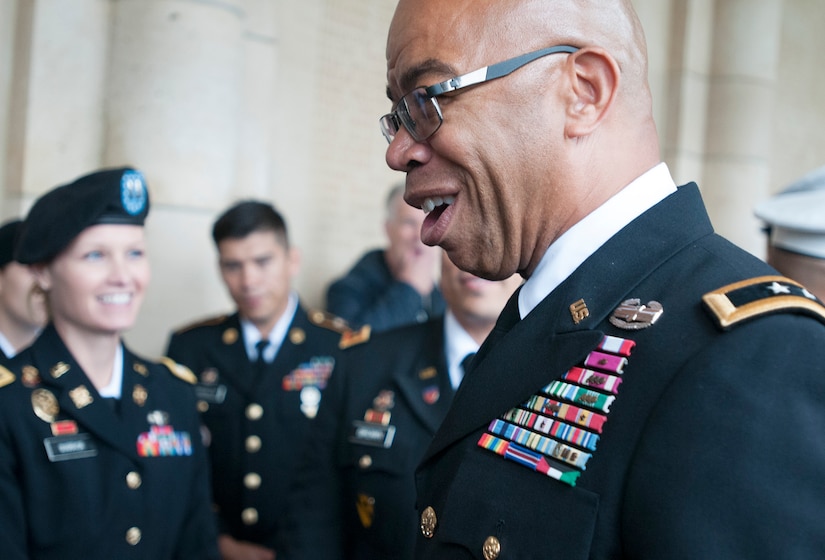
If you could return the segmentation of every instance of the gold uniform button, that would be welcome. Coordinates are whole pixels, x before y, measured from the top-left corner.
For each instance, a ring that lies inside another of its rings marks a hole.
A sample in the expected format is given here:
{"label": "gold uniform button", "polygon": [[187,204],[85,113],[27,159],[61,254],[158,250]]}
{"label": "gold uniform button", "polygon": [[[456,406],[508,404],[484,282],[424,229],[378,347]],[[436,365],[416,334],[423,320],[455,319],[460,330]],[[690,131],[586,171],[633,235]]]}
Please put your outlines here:
{"label": "gold uniform button", "polygon": [[420,527],[422,534],[425,538],[433,538],[437,523],[437,519],[435,511],[431,506],[426,507],[421,514]]}
{"label": "gold uniform button", "polygon": [[490,536],[485,540],[482,551],[485,560],[496,560],[499,556],[501,551],[501,547],[500,542],[496,537]]}
{"label": "gold uniform button", "polygon": [[244,480],[244,484],[247,489],[254,490],[258,489],[261,485],[262,480],[260,475],[256,473],[252,472],[245,475]]}
{"label": "gold uniform button", "polygon": [[247,452],[251,453],[255,453],[259,451],[262,446],[262,442],[260,437],[255,435],[251,435],[246,438],[245,443],[245,447]]}
{"label": "gold uniform button", "polygon": [[254,508],[245,508],[241,513],[241,518],[244,524],[248,526],[255,525],[258,521],[258,511]]}
{"label": "gold uniform button", "polygon": [[363,469],[367,469],[368,468],[372,465],[373,461],[370,455],[364,455],[359,459],[358,463],[359,467]]}
{"label": "gold uniform button", "polygon": [[208,411],[209,409],[209,403],[203,400],[199,400],[197,403],[197,408],[199,412],[203,413]]}
{"label": "gold uniform button", "polygon": [[142,482],[142,478],[140,474],[134,471],[130,471],[126,476],[126,481],[128,488],[133,489],[133,490],[137,489],[141,486]]}
{"label": "gold uniform button", "polygon": [[262,406],[256,403],[251,403],[253,404],[248,405],[245,412],[248,419],[254,421],[259,420],[263,415],[264,411]]}
{"label": "gold uniform button", "polygon": [[125,539],[128,544],[132,546],[136,545],[140,542],[142,535],[141,530],[136,527],[132,527],[127,530]]}

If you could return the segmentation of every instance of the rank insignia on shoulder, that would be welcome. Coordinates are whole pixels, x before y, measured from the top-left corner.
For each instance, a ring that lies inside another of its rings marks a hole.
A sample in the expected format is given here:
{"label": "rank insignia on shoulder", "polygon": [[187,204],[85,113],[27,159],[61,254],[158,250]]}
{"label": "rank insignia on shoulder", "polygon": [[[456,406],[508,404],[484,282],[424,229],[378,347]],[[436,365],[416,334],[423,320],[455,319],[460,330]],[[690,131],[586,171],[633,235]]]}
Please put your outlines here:
{"label": "rank insignia on shoulder", "polygon": [[223,314],[217,316],[209,317],[186,325],[175,331],[175,334],[181,334],[199,327],[220,325],[228,319],[229,315]]}
{"label": "rank insignia on shoulder", "polygon": [[161,363],[167,367],[173,375],[193,385],[197,383],[197,378],[189,368],[172,360],[171,358],[165,356],[160,359]]}
{"label": "rank insignia on shoulder", "polygon": [[348,330],[343,333],[339,342],[339,349],[346,349],[369,341],[371,334],[371,329],[370,325],[365,325],[356,331]]}
{"label": "rank insignia on shoulder", "polygon": [[12,383],[16,378],[14,374],[6,368],[0,365],[0,387],[3,387]]}
{"label": "rank insignia on shoulder", "polygon": [[719,327],[725,331],[739,323],[764,315],[784,312],[801,313],[810,315],[825,323],[825,307],[816,297],[797,282],[783,276],[762,276],[727,285],[702,296],[703,303]]}
{"label": "rank insignia on shoulder", "polygon": [[348,329],[348,324],[344,319],[332,314],[319,310],[313,310],[308,313],[309,320],[314,324],[340,333],[346,332]]}

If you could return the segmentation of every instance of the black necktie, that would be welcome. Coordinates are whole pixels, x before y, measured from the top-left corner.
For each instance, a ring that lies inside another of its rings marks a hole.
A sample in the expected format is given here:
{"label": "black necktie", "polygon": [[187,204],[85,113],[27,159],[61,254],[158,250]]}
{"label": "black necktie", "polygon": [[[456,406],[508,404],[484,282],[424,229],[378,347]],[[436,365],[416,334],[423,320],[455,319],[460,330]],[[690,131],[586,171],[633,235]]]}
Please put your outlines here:
{"label": "black necktie", "polygon": [[260,380],[266,368],[267,363],[264,357],[264,351],[270,344],[268,339],[263,339],[256,343],[257,357],[253,364],[253,375],[254,383],[257,384]]}
{"label": "black necktie", "polygon": [[106,403],[109,407],[115,414],[119,414],[120,402],[119,398],[113,397],[102,397],[102,401]]}
{"label": "black necktie", "polygon": [[461,364],[463,375],[466,375],[472,365],[472,361],[476,353],[474,352],[470,352],[462,359]]}
{"label": "black necktie", "polygon": [[265,350],[270,344],[268,339],[263,339],[256,343],[256,349],[257,353],[256,364],[261,369],[266,363],[264,356]]}

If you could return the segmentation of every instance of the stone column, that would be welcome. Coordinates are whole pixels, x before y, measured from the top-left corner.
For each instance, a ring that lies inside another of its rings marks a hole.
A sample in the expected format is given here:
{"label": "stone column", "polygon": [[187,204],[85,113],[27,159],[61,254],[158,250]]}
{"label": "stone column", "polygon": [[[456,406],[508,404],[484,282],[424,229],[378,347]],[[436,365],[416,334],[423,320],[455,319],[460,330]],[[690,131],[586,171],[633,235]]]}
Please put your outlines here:
{"label": "stone column", "polygon": [[113,3],[104,163],[114,165],[129,163],[140,167],[146,174],[156,203],[211,209],[223,204],[230,192],[234,181],[239,110],[242,101],[243,11],[239,1],[150,0],[120,0]]}
{"label": "stone column", "polygon": [[[672,5],[672,17],[668,37],[658,47],[668,46],[668,79],[665,87],[663,119],[658,122],[663,158],[667,163],[677,184],[683,184],[690,181],[702,182],[708,113],[708,100],[714,15],[714,0],[673,0]],[[651,43],[650,49],[657,48]]]}
{"label": "stone column", "polygon": [[7,167],[4,176],[8,189],[17,190],[22,200],[18,205],[24,211],[33,198],[56,185],[70,180],[98,166],[102,147],[101,110],[104,104],[104,89],[107,48],[108,3],[97,0],[34,0],[16,2],[11,86],[7,129]]}
{"label": "stone column", "polygon": [[781,36],[782,0],[725,0],[716,2],[708,117],[705,173],[702,188],[715,227],[719,233],[760,257],[764,254],[764,241],[759,232],[760,224],[752,212],[756,202],[768,196],[770,189],[770,152],[772,147],[773,115]]}
{"label": "stone column", "polygon": [[152,206],[147,223],[148,250],[153,272],[152,283],[135,329],[126,336],[137,350],[154,356],[163,352],[169,331],[204,315],[232,310],[220,279],[210,232],[215,216],[233,199],[237,170],[241,107],[244,102],[244,33],[247,14],[242,0],[115,0],[112,5],[107,101],[105,112],[103,164],[109,166],[131,164],[142,170],[148,182]]}

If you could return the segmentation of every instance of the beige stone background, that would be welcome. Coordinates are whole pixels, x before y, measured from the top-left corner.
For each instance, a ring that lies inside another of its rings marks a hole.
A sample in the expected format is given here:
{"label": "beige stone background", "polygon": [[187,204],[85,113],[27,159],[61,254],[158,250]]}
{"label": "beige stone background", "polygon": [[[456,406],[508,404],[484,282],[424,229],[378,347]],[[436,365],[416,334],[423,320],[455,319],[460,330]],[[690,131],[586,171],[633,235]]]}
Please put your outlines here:
{"label": "beige stone background", "polygon": [[[391,182],[401,177],[384,166],[384,144],[376,120],[386,111],[384,46],[394,0],[0,0],[0,220],[24,213],[39,193],[102,166],[132,164],[145,172],[153,203],[147,226],[154,277],[138,325],[126,336],[133,349],[153,357],[162,353],[170,329],[204,315],[232,310],[219,278],[208,231],[218,212],[241,197],[271,199],[286,215],[295,244],[303,251],[303,268],[296,284],[308,306],[322,306],[324,287],[366,249],[382,244],[382,199]],[[634,0],[648,35],[651,81],[664,158],[678,183],[698,181],[719,232],[761,257],[765,241],[752,211],[755,204],[825,162],[825,74],[823,70],[825,3],[818,0]]]}

